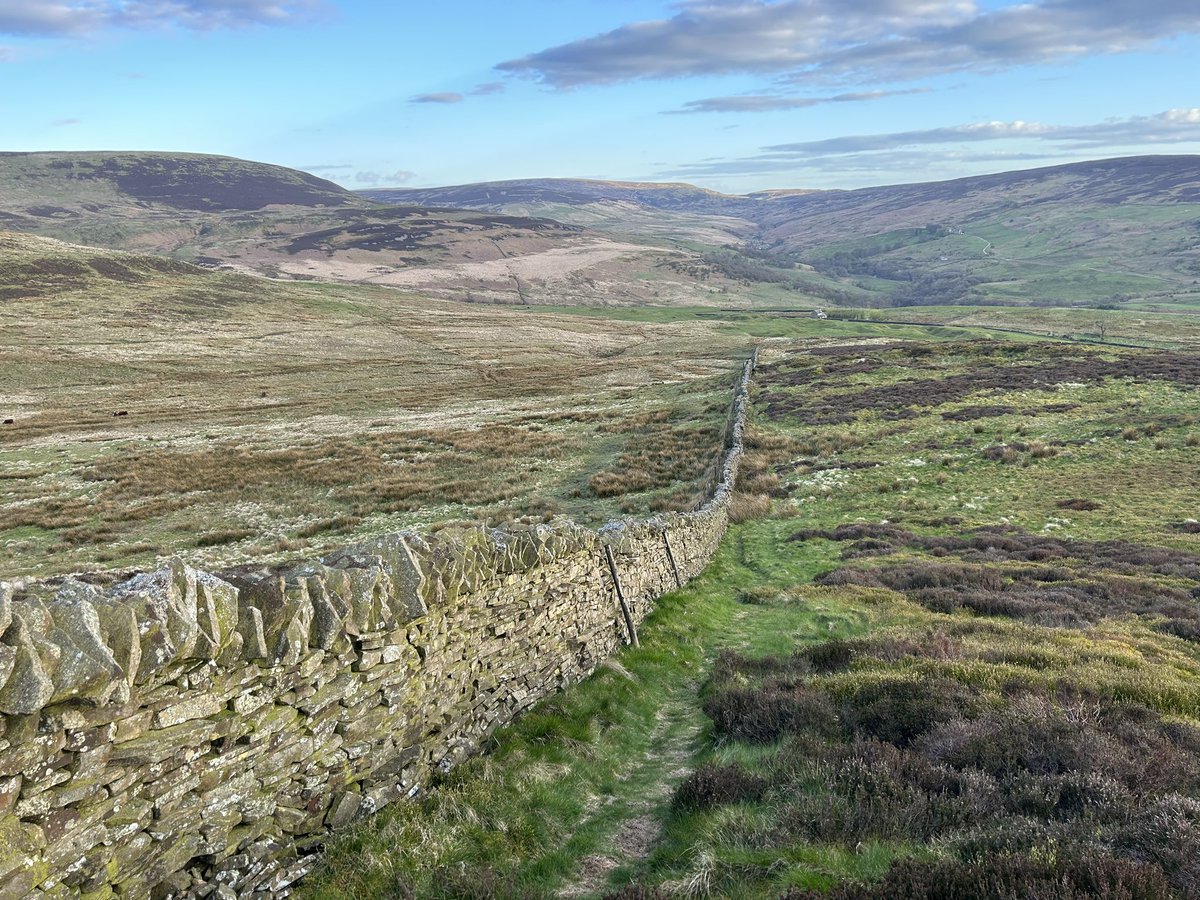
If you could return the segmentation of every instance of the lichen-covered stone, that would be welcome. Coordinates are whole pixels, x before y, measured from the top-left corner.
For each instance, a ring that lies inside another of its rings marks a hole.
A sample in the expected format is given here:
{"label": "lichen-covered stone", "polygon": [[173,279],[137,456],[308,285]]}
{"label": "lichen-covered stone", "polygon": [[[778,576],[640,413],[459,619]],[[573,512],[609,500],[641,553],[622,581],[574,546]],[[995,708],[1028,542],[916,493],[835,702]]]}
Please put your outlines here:
{"label": "lichen-covered stone", "polygon": [[403,623],[428,614],[428,609],[424,599],[425,583],[425,574],[405,535],[394,534],[379,537],[357,548],[362,555],[377,558],[388,578],[392,589],[387,600],[396,623]]}
{"label": "lichen-covered stone", "polygon": [[239,602],[237,589],[232,585],[208,573],[196,572],[197,607],[197,624],[200,631],[197,643],[197,654],[201,659],[222,660],[231,648],[236,652],[240,648],[236,646]]}
{"label": "lichen-covered stone", "polygon": [[191,657],[199,636],[199,625],[197,619],[196,572],[178,560],[173,560],[165,567],[155,572],[139,575],[116,586],[110,596],[111,600],[132,609],[136,617],[139,637],[139,665],[135,683],[140,684],[154,683],[156,675],[170,669],[173,664]]}
{"label": "lichen-covered stone", "polygon": [[[18,611],[0,641],[12,650],[12,670],[0,690],[0,713],[14,715],[35,713],[48,704],[54,693],[54,683],[51,672],[53,668],[57,668],[57,656],[61,651],[41,639],[25,621]],[[53,663],[51,671],[47,670],[47,659]]]}
{"label": "lichen-covered stone", "polygon": [[12,613],[13,597],[15,590],[13,584],[6,582],[0,582],[0,636],[4,633],[12,622]]}
{"label": "lichen-covered stone", "polygon": [[13,873],[23,871],[38,873],[41,853],[46,847],[45,835],[40,828],[22,822],[14,816],[0,816],[0,885],[5,885],[7,880]]}
{"label": "lichen-covered stone", "polygon": [[55,691],[49,702],[59,703],[69,699],[78,698],[96,706],[109,702],[123,704],[129,699],[130,691],[124,672],[105,643],[96,609],[88,599],[64,598],[50,607],[52,627],[46,638],[61,648],[59,664],[54,674]]}
{"label": "lichen-covered stone", "polygon": [[267,658],[269,653],[264,630],[263,616],[260,610],[252,606],[242,606],[239,611],[238,632],[242,640],[242,655],[245,660],[263,660]]}
{"label": "lichen-covered stone", "polygon": [[121,602],[113,601],[105,597],[99,597],[93,603],[93,607],[96,611],[102,638],[117,665],[121,668],[124,679],[128,685],[132,685],[136,679],[141,659],[141,646],[139,626],[135,609]]}

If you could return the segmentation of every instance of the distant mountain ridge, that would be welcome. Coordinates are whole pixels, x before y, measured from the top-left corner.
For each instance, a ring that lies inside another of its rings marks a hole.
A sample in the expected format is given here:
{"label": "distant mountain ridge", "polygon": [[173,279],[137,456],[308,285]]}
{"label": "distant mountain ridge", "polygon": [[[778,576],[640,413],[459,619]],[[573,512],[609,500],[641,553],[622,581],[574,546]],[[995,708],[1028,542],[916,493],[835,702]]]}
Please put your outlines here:
{"label": "distant mountain ridge", "polygon": [[794,246],[814,246],[828,241],[831,235],[874,232],[906,219],[905,224],[969,222],[1021,207],[1024,215],[1035,215],[1038,209],[1057,205],[1102,206],[1145,203],[1156,205],[1200,203],[1200,155],[1117,157],[1115,158],[932,182],[883,186],[843,191],[825,191],[795,195],[772,194],[752,218],[764,228],[763,240]]}
{"label": "distant mountain ridge", "polygon": [[605,202],[632,203],[656,209],[725,215],[737,215],[749,198],[726,194],[684,183],[648,183],[556,178],[552,179],[524,179],[422,189],[377,189],[358,191],[361,195],[376,202],[500,210],[513,205],[534,203],[548,205]]}
{"label": "distant mountain ridge", "polygon": [[515,205],[623,202],[672,211],[740,216],[770,227],[778,226],[786,218],[816,211],[904,208],[936,203],[972,203],[998,192],[1017,193],[1030,202],[1200,202],[1200,154],[1124,157],[936,181],[899,184],[844,190],[821,190],[798,188],[766,189],[743,195],[727,194],[685,183],[644,183],[580,179],[523,179],[428,188],[358,190],[359,195],[377,202],[499,210]]}
{"label": "distant mountain ridge", "polygon": [[[571,180],[532,180],[407,191],[370,191],[364,196],[391,202],[466,206],[558,218],[637,236],[690,232],[693,244],[724,245],[753,261],[709,254],[706,260],[737,280],[768,280],[835,300],[872,305],[985,304],[1108,305],[1132,301],[1191,303],[1200,299],[1200,155],[1168,155],[1115,158],[941,181],[841,190],[780,189],[734,197],[681,184],[649,185]],[[798,267],[835,281],[817,285],[795,273]],[[708,238],[694,237],[708,224]]]}
{"label": "distant mountain ridge", "polygon": [[740,302],[766,284],[773,303],[841,303],[880,306],[944,304],[1101,305],[1128,302],[1200,303],[1200,155],[1144,156],[1108,159],[942,181],[842,190],[779,189],[734,196],[682,183],[649,184],[578,179],[529,179],[447,187],[353,192],[305,172],[227,157],[156,152],[0,153],[0,228],[93,246],[163,254],[187,261],[277,277],[390,284],[476,301],[609,303]]}
{"label": "distant mountain ridge", "polygon": [[324,179],[294,169],[228,157],[186,153],[94,152],[0,153],[0,228],[95,247],[162,254],[209,267],[307,280],[368,281],[416,265],[432,267],[562,248],[576,242],[581,228],[547,219],[468,210],[431,210],[414,205],[392,206],[376,203]]}

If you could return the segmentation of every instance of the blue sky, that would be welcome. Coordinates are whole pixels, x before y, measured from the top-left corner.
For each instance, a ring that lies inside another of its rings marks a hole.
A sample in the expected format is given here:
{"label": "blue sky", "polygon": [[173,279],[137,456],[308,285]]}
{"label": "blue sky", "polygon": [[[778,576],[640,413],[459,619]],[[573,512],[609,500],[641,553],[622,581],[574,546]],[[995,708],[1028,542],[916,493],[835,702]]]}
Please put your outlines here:
{"label": "blue sky", "polygon": [[0,0],[0,150],[133,149],[218,153],[302,168],[350,187],[421,186],[528,177],[583,177],[629,180],[686,181],[733,193],[776,187],[825,188],[928,180],[1126,154],[1200,152],[1200,0],[693,0],[684,3],[643,0],[446,0],[440,3],[375,3],[345,0]]}

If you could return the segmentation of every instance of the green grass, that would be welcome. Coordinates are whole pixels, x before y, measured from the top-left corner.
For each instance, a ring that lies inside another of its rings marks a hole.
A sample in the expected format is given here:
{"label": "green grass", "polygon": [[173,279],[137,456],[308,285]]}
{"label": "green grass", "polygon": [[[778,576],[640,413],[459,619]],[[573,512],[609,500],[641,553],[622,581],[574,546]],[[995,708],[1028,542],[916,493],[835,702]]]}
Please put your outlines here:
{"label": "green grass", "polygon": [[1109,341],[1147,346],[1195,346],[1200,343],[1200,315],[1185,306],[1172,307],[1170,312],[1164,313],[1162,305],[1152,308],[1134,308],[1139,304],[1123,304],[1110,309],[1059,306],[1026,308],[991,306],[912,307],[884,310],[838,310],[833,314],[849,316],[863,320],[882,319],[981,328],[1006,328],[1057,338],[1072,338],[1089,342]]}
{"label": "green grass", "polygon": [[[693,322],[704,323],[731,337],[843,340],[857,338],[879,338],[941,341],[1007,338],[1037,340],[1038,334],[1008,335],[1003,329],[1008,326],[993,327],[968,325],[947,327],[936,321],[936,327],[928,327],[918,323],[897,325],[871,321],[871,317],[888,318],[891,310],[880,312],[853,310],[854,319],[815,319],[806,313],[791,314],[765,309],[760,310],[714,309],[705,307],[649,306],[592,308],[581,307],[539,306],[523,308],[526,315],[564,314],[596,319],[661,324]],[[818,299],[806,298],[799,305],[806,310],[824,307]],[[1014,310],[1011,322],[1019,327],[1023,311]]]}
{"label": "green grass", "polygon": [[882,233],[822,243],[819,237],[805,236],[802,259],[837,277],[834,282],[851,286],[865,277],[881,276],[876,305],[891,306],[893,295],[904,292],[906,282],[940,276],[949,279],[940,288],[934,279],[904,303],[931,304],[981,302],[1004,305],[1092,305],[1103,302],[1153,304],[1166,307],[1194,305],[1200,293],[1196,280],[1200,272],[1195,224],[1200,204],[1093,204],[1083,201],[1070,204],[1044,204],[1034,212],[1008,207],[967,215],[938,233],[908,222]]}

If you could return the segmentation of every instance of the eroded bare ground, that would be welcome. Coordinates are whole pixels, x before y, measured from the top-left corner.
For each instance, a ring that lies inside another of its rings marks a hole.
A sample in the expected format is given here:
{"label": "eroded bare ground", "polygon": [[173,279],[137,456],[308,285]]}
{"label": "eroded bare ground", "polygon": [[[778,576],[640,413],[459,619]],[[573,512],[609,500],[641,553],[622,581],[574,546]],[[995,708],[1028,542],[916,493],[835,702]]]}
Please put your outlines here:
{"label": "eroded bare ground", "polygon": [[[157,557],[180,552],[199,565],[216,565],[345,543],[347,536],[453,519],[592,514],[601,517],[690,504],[688,490],[702,488],[707,457],[697,454],[689,472],[665,466],[679,448],[704,451],[725,415],[738,346],[700,326],[602,321],[435,300],[386,288],[287,283],[196,270],[163,273],[123,256],[118,280],[97,272],[116,271],[94,251],[57,244],[37,246],[37,238],[10,238],[4,258],[46,269],[0,309],[0,418],[14,421],[0,427],[0,568],[9,576],[155,564]],[[655,479],[625,486],[617,476],[631,453]]]}
{"label": "eroded bare ground", "polygon": [[[689,259],[688,255],[665,247],[652,247],[588,235],[554,241],[510,239],[502,244],[490,241],[459,242],[449,260],[427,261],[363,250],[341,250],[331,255],[312,250],[277,262],[274,266],[283,277],[339,282],[357,282],[405,288],[442,298],[515,304],[606,305],[628,302],[645,302],[711,305],[738,303],[736,296],[731,298],[726,278],[700,279],[667,267],[668,262]],[[251,266],[267,263],[266,257],[260,264],[248,257]]]}

